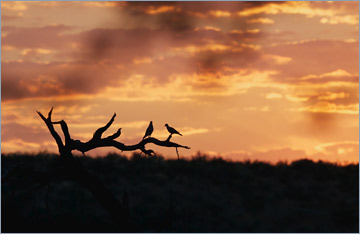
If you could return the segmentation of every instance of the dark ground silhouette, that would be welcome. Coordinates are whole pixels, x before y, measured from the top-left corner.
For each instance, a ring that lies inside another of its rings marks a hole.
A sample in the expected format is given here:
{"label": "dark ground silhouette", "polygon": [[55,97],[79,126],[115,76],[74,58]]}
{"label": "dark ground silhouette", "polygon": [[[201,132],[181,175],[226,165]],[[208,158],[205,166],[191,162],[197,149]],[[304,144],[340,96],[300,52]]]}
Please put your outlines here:
{"label": "dark ground silhouette", "polygon": [[[199,156],[191,160],[165,160],[161,157],[144,158],[135,153],[131,159],[112,154],[102,158],[77,157],[76,160],[102,181],[124,203],[129,203],[130,213],[142,232],[155,232],[160,230],[164,232],[359,232],[359,165],[338,166],[334,164],[301,160],[289,164],[279,163],[275,165],[259,162],[228,162],[221,159],[209,159]],[[74,182],[66,181],[51,183],[50,187],[35,188],[31,177],[17,175],[17,180],[4,181],[7,172],[16,165],[24,168],[24,172],[30,168],[40,172],[45,171],[60,158],[55,155],[42,154],[37,156],[21,155],[2,155],[2,215],[2,232],[117,232],[108,213],[98,204],[89,191]],[[125,188],[129,197],[123,196]]]}

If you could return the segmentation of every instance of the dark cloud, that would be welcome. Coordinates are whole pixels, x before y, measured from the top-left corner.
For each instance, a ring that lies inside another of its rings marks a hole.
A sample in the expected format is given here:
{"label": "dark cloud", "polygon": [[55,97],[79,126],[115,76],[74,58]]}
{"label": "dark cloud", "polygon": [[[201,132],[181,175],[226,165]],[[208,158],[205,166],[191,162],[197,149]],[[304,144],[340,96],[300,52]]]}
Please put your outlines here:
{"label": "dark cloud", "polygon": [[197,72],[201,73],[205,72],[206,73],[211,72],[209,73],[224,72],[225,67],[235,68],[239,69],[240,68],[245,68],[249,67],[249,65],[255,61],[260,58],[260,53],[252,49],[248,48],[242,48],[241,51],[223,51],[219,52],[207,51],[199,53],[195,56],[195,61],[197,65]]}
{"label": "dark cloud", "polygon": [[165,40],[161,31],[141,28],[142,29],[132,29],[128,30],[124,29],[97,29],[85,32],[80,35],[81,51],[79,51],[81,59],[96,61],[106,58],[114,60],[118,62],[127,63],[132,62],[132,59],[136,57],[149,56],[158,51],[164,49],[162,45],[156,42]]}
{"label": "dark cloud", "polygon": [[2,45],[8,45],[13,46],[19,48],[37,48],[60,49],[69,47],[71,42],[73,38],[70,36],[62,35],[62,33],[66,32],[74,28],[69,26],[63,25],[58,25],[54,26],[49,26],[34,28],[20,28],[12,27],[3,29],[10,33],[2,38]]}
{"label": "dark cloud", "polygon": [[[47,64],[41,64],[29,61],[31,59],[36,59],[38,55],[30,52],[28,56],[24,56],[25,61],[21,63],[17,62],[5,63],[2,74],[3,80],[6,84],[6,89],[3,93],[4,100],[18,98],[79,93],[95,93],[110,85],[118,85],[120,80],[124,81],[133,74],[144,74],[149,77],[154,77],[160,82],[167,82],[172,74],[213,73],[223,72],[225,67],[244,68],[259,58],[260,54],[251,48],[237,46],[238,51],[232,51],[233,43],[229,40],[236,40],[229,33],[207,30],[188,31],[178,34],[169,33],[172,29],[142,29],[97,29],[73,35],[69,43],[76,43],[80,46],[74,52],[64,51],[54,55],[55,59],[72,57],[75,62],[54,62]],[[189,45],[199,47],[206,45],[209,40],[224,46],[229,46],[229,50],[221,51],[202,50],[186,56],[180,49]],[[45,39],[31,37],[26,46],[37,46],[41,45],[47,48],[55,45]],[[167,56],[161,59],[157,58],[158,54],[165,54],[178,47],[181,55]],[[239,43],[246,38],[249,42],[257,39],[252,34],[245,33],[236,39]],[[133,64],[134,59],[145,58],[154,58],[150,64]],[[9,33],[9,38],[15,38],[20,41],[21,33],[15,33]],[[53,32],[54,41],[61,41],[62,36]],[[50,77],[57,85],[47,84]],[[30,85],[37,86],[36,90],[29,90]],[[52,28],[47,28],[52,32],[58,31]],[[34,29],[35,34],[39,29]],[[116,68],[120,65],[123,69]],[[39,76],[44,78],[39,80]]]}
{"label": "dark cloud", "polygon": [[337,1],[329,4],[329,2],[317,1],[309,1],[309,3],[310,7],[314,8],[325,9],[334,10],[342,12],[344,14],[350,14],[348,13],[354,14],[358,14],[359,12],[358,10],[359,6],[359,2],[355,1],[347,1],[341,2],[343,1]]}
{"label": "dark cloud", "polygon": [[30,62],[13,62],[7,63],[5,67],[3,64],[2,77],[2,100],[4,101],[29,97],[48,97],[69,94],[74,94],[95,93],[116,81],[116,77],[114,74],[114,70],[108,69],[104,73],[101,66],[93,66],[89,64],[84,65],[80,64],[72,64],[70,63],[65,66],[59,63],[41,64]]}
{"label": "dark cloud", "polygon": [[338,127],[334,125],[337,124],[336,117],[334,114],[325,113],[317,112],[310,112],[310,111],[305,113],[305,116],[307,116],[309,120],[310,125],[308,125],[306,126],[311,126],[313,128],[313,132],[318,132],[326,135]]}
{"label": "dark cloud", "polygon": [[189,74],[194,72],[194,65],[190,59],[186,57],[182,56],[172,56],[174,57],[169,57],[165,59],[157,59],[150,63],[145,64],[133,65],[130,68],[129,72],[146,75],[148,77],[156,77],[156,81],[160,83],[164,83],[168,81],[170,76],[174,74]]}
{"label": "dark cloud", "polygon": [[150,2],[144,1],[134,1],[130,2],[126,2],[125,8],[134,12],[138,14],[145,14],[150,9],[158,8],[164,6],[175,6],[178,10],[189,13],[206,13],[213,10],[236,12],[242,10],[261,6],[269,4],[281,4],[284,2],[276,1],[225,1],[190,2],[178,1],[148,1]]}
{"label": "dark cloud", "polygon": [[90,40],[89,48],[91,48],[90,53],[92,54],[90,54],[92,58],[101,58],[105,56],[113,46],[114,44],[114,38],[109,37],[105,34],[106,35],[97,35],[91,42]]}
{"label": "dark cloud", "polygon": [[[9,45],[18,48],[46,48],[59,50],[52,58],[58,60],[67,59],[67,61],[40,65],[33,60],[40,59],[40,55],[33,51],[24,56],[24,63],[6,63],[2,73],[6,88],[3,93],[4,100],[27,97],[65,94],[70,93],[96,93],[108,86],[118,85],[133,74],[143,74],[149,77],[155,77],[158,82],[168,82],[171,75],[176,74],[210,73],[215,74],[224,74],[226,68],[235,69],[252,67],[261,70],[274,64],[268,63],[259,67],[259,62],[264,54],[250,46],[256,44],[266,35],[261,32],[256,33],[247,31],[249,26],[243,23],[247,20],[237,17],[235,21],[242,32],[234,32],[220,31],[198,27],[198,17],[195,13],[207,13],[213,10],[235,12],[240,10],[270,4],[268,2],[128,2],[124,5],[120,3],[122,11],[129,10],[135,18],[145,15],[150,16],[155,24],[153,28],[136,27],[129,29],[108,29],[100,28],[75,34],[64,34],[74,28],[63,25],[29,28],[18,28],[4,27],[8,34],[3,38],[3,45]],[[316,69],[310,59],[318,59],[314,56],[309,55],[317,45],[307,47],[302,44],[297,46],[286,45],[266,49],[271,53],[283,56],[291,56],[295,62],[284,65],[281,76],[299,76],[306,70],[306,74]],[[188,54],[181,50],[188,46],[199,48],[210,42],[228,48],[223,50],[201,49]],[[166,11],[153,15],[147,15],[149,9],[155,9],[164,6],[174,7],[174,11]],[[317,48],[323,59],[328,59],[323,55],[330,44],[326,41],[322,49]],[[134,64],[134,60],[144,58],[151,59],[150,63]],[[298,62],[305,65],[309,64],[311,69],[307,70],[297,66]],[[342,49],[336,45],[331,53],[335,54]],[[328,64],[337,64],[337,58]],[[170,55],[176,49],[180,50],[174,55]],[[31,84],[40,87],[31,89]],[[57,85],[45,81],[47,78]],[[321,61],[314,65],[321,66]],[[73,49],[70,45],[76,45]],[[72,62],[68,61],[70,57]]]}
{"label": "dark cloud", "polygon": [[12,26],[1,26],[1,30],[6,32],[10,32],[15,30],[19,28],[18,27]]}
{"label": "dark cloud", "polygon": [[1,16],[1,20],[6,21],[10,21],[19,20],[23,18],[21,15],[16,15],[2,14]]}
{"label": "dark cloud", "polygon": [[69,93],[69,91],[64,92],[64,90],[59,88],[60,83],[56,81],[56,86],[48,84],[52,82],[49,82],[45,80],[41,82],[39,81],[35,81],[29,80],[25,81],[21,78],[17,78],[6,76],[2,76],[1,97],[3,101],[33,97],[48,97],[60,95],[65,93]]}
{"label": "dark cloud", "polygon": [[116,70],[110,68],[97,65],[85,64],[87,65],[75,65],[75,66],[63,71],[56,71],[55,75],[56,75],[58,83],[60,84],[61,89],[68,93],[72,93],[89,94],[96,93],[104,89],[105,87],[113,85],[117,82],[118,76],[116,76]]}
{"label": "dark cloud", "polygon": [[2,75],[1,84],[1,99],[4,101],[15,99],[19,99],[24,98],[30,96],[30,94],[28,90],[22,85],[20,84],[20,80],[17,78],[12,76],[8,77],[4,77],[4,75]]}
{"label": "dark cloud", "polygon": [[[235,40],[240,43],[244,40],[251,42],[256,40],[258,36],[253,33],[243,33],[236,37],[230,33],[214,31],[215,30],[200,30],[184,32],[180,34],[170,34],[168,29],[157,30],[143,29],[128,30],[120,29],[98,29],[83,33],[80,38],[86,38],[83,45],[83,58],[97,61],[103,59],[108,59],[129,67],[135,58],[148,57],[152,57],[158,54],[165,53],[169,50],[188,46],[188,45],[200,47],[206,45],[209,40],[222,45],[233,47],[232,41]],[[168,57],[162,60],[157,60],[149,65],[143,64],[140,66],[136,66],[136,71],[147,71],[152,74],[156,73],[169,74],[163,69],[172,71],[179,73],[195,71],[199,72],[212,70],[214,71],[220,69],[224,65],[238,67],[243,67],[259,57],[259,53],[252,49],[238,46],[242,50],[237,52],[230,51],[220,52],[216,52],[206,51],[195,54],[195,56],[183,57],[185,56]],[[176,60],[177,64],[172,63]]]}
{"label": "dark cloud", "polygon": [[274,79],[296,78],[292,81],[296,82],[298,78],[311,74],[318,75],[341,69],[351,73],[357,73],[359,68],[358,64],[359,52],[359,46],[358,42],[349,42],[330,40],[317,40],[296,44],[282,45],[264,48],[264,52],[267,53],[291,58],[292,59],[289,63],[281,65],[281,73],[274,76]]}
{"label": "dark cloud", "polygon": [[[2,84],[1,89],[2,100],[20,99],[23,98],[37,96],[40,94],[38,93],[32,93],[29,88],[29,85],[35,85],[36,79],[40,73],[41,74],[46,73],[49,69],[49,65],[43,65],[31,63],[10,62],[8,63],[2,63],[1,80]],[[49,94],[55,90],[49,90]],[[44,92],[44,90],[41,91]]]}
{"label": "dark cloud", "polygon": [[174,12],[176,13],[171,12],[167,12],[167,13],[162,14],[158,17],[157,22],[159,26],[160,29],[170,30],[172,32],[177,33],[181,33],[193,30],[195,27],[194,19],[187,14],[182,12]]}
{"label": "dark cloud", "polygon": [[[204,17],[208,19],[207,23],[211,24],[211,20],[214,20],[214,16],[208,13],[216,11],[221,11],[233,13],[243,10],[268,4],[270,2],[173,2],[127,2],[125,6],[121,5],[122,11],[119,12],[120,15],[125,10],[129,10],[136,17],[147,15],[150,19],[154,20],[154,26],[162,36],[163,38],[167,38],[167,42],[173,47],[179,47],[189,45],[198,46],[202,46],[210,41],[231,47],[235,44],[250,43],[254,43],[264,36],[262,33],[251,33],[247,31],[252,27],[245,23],[246,19],[234,15],[221,24],[236,29],[241,29],[241,33],[226,32],[199,28],[199,26],[205,24]],[[250,63],[259,58],[259,53],[252,49],[247,49],[241,48],[245,51],[239,52],[228,51],[224,52],[202,51],[189,58],[192,64],[190,70],[197,72],[208,72],[215,73],[223,70],[225,66],[231,67],[244,68]],[[147,38],[150,42],[153,38],[149,34]],[[275,2],[279,5],[283,2]],[[178,67],[184,67],[180,63]],[[139,23],[140,27],[143,24]]]}
{"label": "dark cloud", "polygon": [[[244,31],[252,27],[252,26],[246,23],[246,17],[241,17],[237,16],[237,12],[247,9],[259,7],[268,4],[281,4],[284,2],[262,2],[258,1],[254,2],[230,1],[212,2],[182,2],[178,1],[172,2],[161,1],[155,2],[126,2],[126,4],[119,4],[118,15],[124,18],[124,12],[130,12],[130,16],[126,19],[130,22],[136,22],[135,25],[142,27],[149,21],[154,23],[150,26],[159,29],[166,29],[175,34],[191,31],[200,25],[207,24],[219,23],[223,25],[227,24],[224,28],[239,29],[244,29]],[[220,19],[221,14],[226,15],[226,20]],[[142,19],[137,21],[134,19]],[[216,14],[220,14],[217,17]],[[258,14],[260,17],[262,14]]]}
{"label": "dark cloud", "polygon": [[218,53],[212,52],[205,52],[197,55],[196,61],[197,67],[197,71],[200,73],[205,72],[215,73],[215,72],[220,70],[224,65],[223,59],[221,59]]}
{"label": "dark cloud", "polygon": [[5,124],[1,124],[1,128],[2,128],[1,132],[2,140],[4,142],[13,140],[18,139],[21,137],[21,139],[27,142],[34,142],[34,139],[36,139],[36,142],[42,142],[47,140],[51,140],[51,138],[45,129],[41,128],[34,128],[26,125],[15,123],[7,123]]}

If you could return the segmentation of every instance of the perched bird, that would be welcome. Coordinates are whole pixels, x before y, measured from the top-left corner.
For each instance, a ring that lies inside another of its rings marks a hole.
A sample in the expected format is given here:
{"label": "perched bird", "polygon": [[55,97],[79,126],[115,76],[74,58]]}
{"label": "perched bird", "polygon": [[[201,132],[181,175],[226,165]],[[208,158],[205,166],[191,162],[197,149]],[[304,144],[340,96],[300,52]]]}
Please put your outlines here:
{"label": "perched bird", "polygon": [[154,129],[153,128],[153,124],[151,120],[150,123],[147,129],[146,128],[146,132],[143,138],[144,139],[146,138],[144,137],[151,136],[151,134],[152,134]]}
{"label": "perched bird", "polygon": [[175,129],[171,127],[167,124],[165,124],[166,127],[168,131],[171,135],[173,134],[177,134],[181,136],[183,135],[181,134]]}

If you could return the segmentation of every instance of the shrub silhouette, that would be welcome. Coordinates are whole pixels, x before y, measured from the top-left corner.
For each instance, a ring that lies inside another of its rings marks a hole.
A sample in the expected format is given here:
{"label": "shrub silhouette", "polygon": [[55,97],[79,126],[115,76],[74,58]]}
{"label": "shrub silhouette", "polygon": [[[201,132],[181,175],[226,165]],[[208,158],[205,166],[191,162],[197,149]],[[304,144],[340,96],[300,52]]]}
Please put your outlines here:
{"label": "shrub silhouette", "polygon": [[[310,162],[313,168],[312,172],[305,167],[293,166],[303,163],[299,161],[290,164],[274,165],[257,162],[230,162],[223,160],[214,160],[208,157],[206,161],[165,159],[161,157],[134,157],[128,158],[113,154],[100,158],[79,157],[74,159],[83,167],[103,181],[105,187],[111,190],[123,204],[129,203],[129,213],[140,232],[318,232],[358,232],[358,164],[342,166],[321,162]],[[27,232],[59,232],[118,232],[119,228],[112,218],[93,197],[88,190],[71,181],[58,181],[51,184],[51,189],[48,198],[48,211],[45,205],[47,188],[34,190],[33,195],[29,195],[29,187],[3,182],[2,187],[2,227],[2,231]],[[41,173],[49,169],[59,161],[59,157],[2,155],[2,172],[4,173],[23,161],[31,168]],[[128,203],[124,196],[126,189],[128,196]],[[172,204],[171,215],[167,215]],[[165,217],[173,217],[169,222]],[[70,223],[74,226],[63,225]]]}

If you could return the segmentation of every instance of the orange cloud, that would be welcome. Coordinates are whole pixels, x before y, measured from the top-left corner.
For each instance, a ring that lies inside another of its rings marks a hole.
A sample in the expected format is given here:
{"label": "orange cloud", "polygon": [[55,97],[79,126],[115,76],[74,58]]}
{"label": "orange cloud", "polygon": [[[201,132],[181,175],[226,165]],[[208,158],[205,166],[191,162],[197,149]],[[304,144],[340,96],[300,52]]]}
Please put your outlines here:
{"label": "orange cloud", "polygon": [[343,16],[335,16],[325,17],[320,20],[321,23],[326,24],[345,24],[358,25],[359,23],[359,15],[347,15]]}
{"label": "orange cloud", "polygon": [[359,113],[359,105],[357,104],[352,104],[346,105],[336,104],[325,101],[320,101],[322,102],[319,102],[314,105],[309,106],[296,109],[291,109],[294,111],[305,111],[319,113],[332,113],[345,114],[358,115]]}
{"label": "orange cloud", "polygon": [[282,65],[282,64],[286,64],[292,61],[292,58],[290,57],[281,56],[277,55],[266,54],[265,56],[264,54],[264,59],[272,60],[273,61],[277,64]]}
{"label": "orange cloud", "polygon": [[[335,79],[334,76],[345,75],[358,73],[358,49],[359,47],[358,42],[348,42],[337,40],[316,40],[295,44],[279,45],[264,48],[264,51],[268,54],[291,58],[291,62],[281,65],[281,71],[278,77],[282,79],[286,77],[289,81],[298,82],[300,78],[306,79],[312,77],[305,77],[311,74],[318,76],[322,73],[324,78],[329,75]],[[325,74],[330,72],[328,71],[336,72],[331,74]]]}
{"label": "orange cloud", "polygon": [[300,78],[301,80],[318,79],[333,77],[351,77],[357,74],[350,74],[350,73],[346,71],[341,69],[337,69],[337,70],[330,72],[324,73],[319,75],[315,75],[311,74]]}
{"label": "orange cloud", "polygon": [[154,60],[149,57],[143,57],[141,58],[136,58],[132,61],[136,64],[150,63]]}
{"label": "orange cloud", "polygon": [[244,107],[243,110],[246,111],[255,111],[266,112],[270,110],[269,106],[265,106],[261,107]]}
{"label": "orange cloud", "polygon": [[210,12],[209,10],[209,14],[210,16],[219,17],[230,17],[231,15],[231,13],[227,11],[215,10],[211,10]]}
{"label": "orange cloud", "polygon": [[27,4],[26,6],[26,2],[16,1],[5,1],[7,2],[2,2],[1,7],[4,11],[8,10],[13,11],[23,11],[28,9]]}
{"label": "orange cloud", "polygon": [[342,92],[336,93],[330,92],[326,92],[326,95],[319,96],[318,99],[321,100],[331,100],[347,98],[351,95],[348,93]]}
{"label": "orange cloud", "polygon": [[172,6],[163,5],[158,7],[149,6],[149,8],[144,11],[148,14],[153,15],[161,13],[170,12],[174,11],[176,7]]}
{"label": "orange cloud", "polygon": [[282,94],[271,92],[273,93],[267,93],[265,96],[266,99],[280,99],[284,96],[282,95],[280,95]]}
{"label": "orange cloud", "polygon": [[246,20],[247,23],[256,24],[254,23],[265,24],[274,24],[274,20],[267,18],[256,18],[252,19],[250,19]]}
{"label": "orange cloud", "polygon": [[53,152],[56,152],[57,147],[55,142],[49,141],[41,143],[25,141],[21,139],[13,139],[15,140],[6,141],[2,141],[2,152],[14,152],[25,153],[23,152],[32,153],[37,153],[41,151],[45,151],[49,150]]}
{"label": "orange cloud", "polygon": [[318,8],[314,7],[308,2],[301,2],[298,1],[294,2],[286,2],[282,4],[276,4],[272,3],[265,5],[244,10],[237,13],[240,16],[248,16],[255,15],[263,13],[264,14],[301,14],[305,15],[309,17],[318,16],[331,16],[335,13],[332,9]]}
{"label": "orange cloud", "polygon": [[290,101],[295,102],[304,102],[308,100],[309,99],[308,97],[304,97],[292,95],[286,95],[285,98]]}

